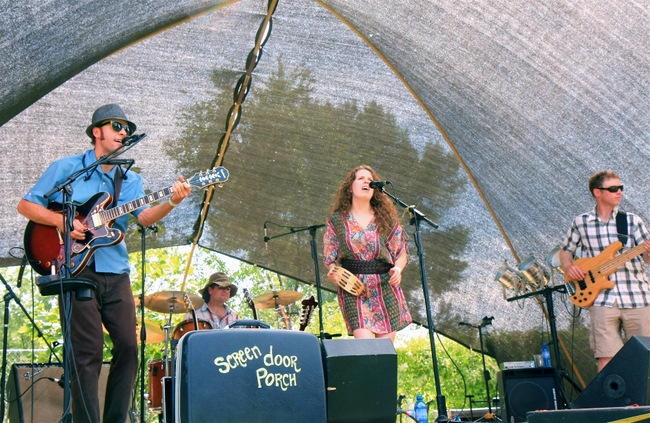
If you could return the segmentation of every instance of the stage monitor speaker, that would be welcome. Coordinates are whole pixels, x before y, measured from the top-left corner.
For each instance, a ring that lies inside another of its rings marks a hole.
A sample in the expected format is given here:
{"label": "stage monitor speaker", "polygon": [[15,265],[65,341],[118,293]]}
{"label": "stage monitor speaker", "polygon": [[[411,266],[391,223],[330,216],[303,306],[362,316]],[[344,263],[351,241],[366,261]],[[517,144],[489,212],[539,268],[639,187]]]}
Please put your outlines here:
{"label": "stage monitor speaker", "polygon": [[[64,392],[63,387],[48,378],[61,379],[63,374],[62,364],[50,364],[36,363],[32,364],[16,364],[12,365],[7,386],[7,398],[9,423],[49,423],[59,420],[63,414],[63,400]],[[110,367],[109,363],[104,363],[100,374],[99,387],[100,408],[103,409],[106,384]]]}
{"label": "stage monitor speaker", "polygon": [[556,386],[555,368],[526,368],[524,369],[517,369],[503,370],[498,373],[498,386],[503,407],[502,418],[505,411],[505,420],[509,423],[518,423],[527,421],[526,415],[527,411],[542,410],[558,410],[559,402]]}
{"label": "stage monitor speaker", "polygon": [[582,392],[571,405],[571,408],[590,408],[613,407],[636,405],[650,405],[650,337],[640,337],[634,336],[624,344],[621,349]]}
{"label": "stage monitor speaker", "polygon": [[326,422],[325,387],[320,344],[316,336],[307,332],[271,329],[243,328],[239,329],[191,331],[182,336],[177,348],[176,375],[174,386],[174,413],[177,423],[257,422],[262,423],[302,423],[307,422],[322,423]]}
{"label": "stage monitor speaker", "polygon": [[387,338],[378,338],[374,339],[326,339],[322,341],[327,391],[327,422],[343,422],[392,423],[396,422],[397,400],[397,356],[392,342]]}

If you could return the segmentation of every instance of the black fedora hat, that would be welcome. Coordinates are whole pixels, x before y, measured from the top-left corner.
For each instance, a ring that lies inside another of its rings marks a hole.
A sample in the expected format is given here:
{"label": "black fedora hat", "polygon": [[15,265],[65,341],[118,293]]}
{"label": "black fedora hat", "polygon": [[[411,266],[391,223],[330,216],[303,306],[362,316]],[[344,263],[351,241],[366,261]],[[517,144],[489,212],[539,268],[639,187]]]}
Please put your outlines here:
{"label": "black fedora hat", "polygon": [[121,120],[127,122],[127,123],[131,130],[131,134],[135,133],[136,127],[135,123],[128,120],[120,106],[116,104],[107,104],[96,109],[92,116],[92,123],[86,128],[86,134],[93,139],[92,129],[110,120]]}

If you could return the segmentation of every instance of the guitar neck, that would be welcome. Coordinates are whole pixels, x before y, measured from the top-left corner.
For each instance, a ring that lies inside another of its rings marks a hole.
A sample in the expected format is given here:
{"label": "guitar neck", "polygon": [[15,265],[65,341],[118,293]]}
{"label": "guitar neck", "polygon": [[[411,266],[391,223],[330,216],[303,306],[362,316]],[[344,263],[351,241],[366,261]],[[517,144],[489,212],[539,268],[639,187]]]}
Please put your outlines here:
{"label": "guitar neck", "polygon": [[[144,196],[139,198],[117,206],[112,208],[95,214],[99,215],[100,222],[96,223],[96,226],[112,221],[122,216],[130,213],[149,204],[163,199],[173,195],[172,185],[156,192]],[[93,220],[95,219],[95,215],[93,215]]]}
{"label": "guitar neck", "polygon": [[608,274],[613,272],[625,263],[646,252],[645,248],[643,244],[639,244],[631,249],[615,257],[606,263],[605,263],[599,267],[599,271],[604,274]]}

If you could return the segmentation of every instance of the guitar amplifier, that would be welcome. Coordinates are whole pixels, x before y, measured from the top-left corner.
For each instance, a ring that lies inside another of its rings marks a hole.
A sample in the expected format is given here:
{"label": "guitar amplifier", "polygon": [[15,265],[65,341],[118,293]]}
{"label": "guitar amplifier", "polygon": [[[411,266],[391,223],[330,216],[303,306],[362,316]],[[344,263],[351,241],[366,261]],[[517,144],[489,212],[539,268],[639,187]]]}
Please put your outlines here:
{"label": "guitar amplifier", "polygon": [[174,388],[174,414],[178,423],[255,422],[265,423],[274,422],[285,423],[326,422],[326,410],[325,385],[320,345],[316,336],[308,332],[252,328],[234,328],[225,330],[205,330],[188,332],[181,338],[177,348],[176,377]]}

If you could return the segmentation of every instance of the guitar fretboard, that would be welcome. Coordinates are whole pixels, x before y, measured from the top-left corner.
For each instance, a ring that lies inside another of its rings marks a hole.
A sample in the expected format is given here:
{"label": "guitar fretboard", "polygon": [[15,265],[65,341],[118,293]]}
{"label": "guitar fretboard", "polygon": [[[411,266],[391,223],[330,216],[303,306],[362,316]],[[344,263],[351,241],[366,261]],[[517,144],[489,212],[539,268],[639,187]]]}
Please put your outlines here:
{"label": "guitar fretboard", "polygon": [[149,204],[173,195],[172,187],[171,186],[147,195],[117,206],[108,210],[103,211],[99,213],[101,224],[111,221]]}
{"label": "guitar fretboard", "polygon": [[600,266],[599,265],[598,271],[602,274],[607,275],[614,272],[620,266],[645,252],[645,248],[643,244],[639,244],[626,252],[619,255],[607,262]]}

